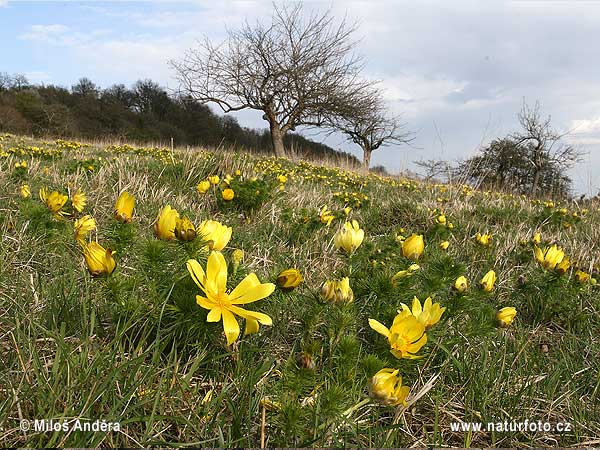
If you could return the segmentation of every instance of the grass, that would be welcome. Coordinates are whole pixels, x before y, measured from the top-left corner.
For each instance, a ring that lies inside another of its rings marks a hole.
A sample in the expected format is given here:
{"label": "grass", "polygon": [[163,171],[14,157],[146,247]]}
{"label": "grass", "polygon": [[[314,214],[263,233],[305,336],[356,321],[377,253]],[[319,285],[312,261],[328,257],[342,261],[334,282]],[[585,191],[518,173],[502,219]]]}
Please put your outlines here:
{"label": "grass", "polygon": [[[578,267],[597,278],[600,235],[598,203],[554,203],[504,194],[374,175],[365,176],[333,167],[226,152],[191,149],[171,151],[89,144],[38,141],[4,134],[0,143],[0,440],[12,447],[72,447],[193,446],[220,447],[299,446],[406,447],[410,446],[519,447],[590,445],[600,444],[600,303],[597,284],[577,281],[574,267],[562,276],[542,268],[533,258],[532,234],[541,232],[544,246],[557,242]],[[295,266],[306,281],[291,293],[279,290],[248,308],[269,314],[273,323],[227,347],[221,323],[206,323],[206,311],[194,302],[199,290],[188,275],[185,260],[196,256],[203,266],[207,257],[201,237],[189,243],[159,241],[152,228],[159,209],[168,203],[197,224],[206,219],[218,220],[233,228],[232,238],[224,252],[228,262],[234,248],[244,249],[245,257],[235,275],[230,264],[229,285],[233,287],[252,271],[264,282],[275,282],[279,271]],[[96,218],[98,242],[116,251],[117,269],[109,278],[91,278],[79,247],[73,238],[72,216],[55,220],[36,194],[44,186],[64,192],[82,189],[89,200],[84,212]],[[414,295],[423,300],[430,295],[446,309],[439,323],[427,332],[428,342],[417,360],[397,359],[390,353],[386,339],[368,327],[369,317],[389,325],[402,303],[410,304]],[[407,407],[386,407],[369,398],[369,379],[383,367],[397,368],[411,391]],[[520,422],[524,420],[572,424],[569,432],[454,432],[451,422]],[[20,430],[20,420],[44,419],[120,422],[121,431],[105,432]],[[345,220],[344,206],[365,231],[365,241],[351,257],[334,248],[333,236]],[[398,235],[407,236],[423,233],[426,247],[417,272],[392,284],[390,277],[414,263],[402,256]],[[355,300],[347,304],[330,304],[319,296],[323,281],[349,276]],[[220,199],[220,186],[199,195],[195,186],[210,175],[232,175],[236,198],[231,204]],[[133,223],[124,225],[113,219],[114,201],[124,189],[137,197]],[[498,328],[495,313],[504,306],[515,306],[519,313],[509,328]],[[493,292],[484,293],[477,283],[492,268],[499,277]],[[462,296],[451,289],[456,277],[466,275],[470,288]],[[319,212],[327,204],[336,217],[329,227],[320,222]],[[490,247],[483,247],[473,239],[477,232],[493,234]],[[30,184],[32,198],[20,197],[21,184]],[[435,223],[442,212],[453,229]],[[447,252],[437,246],[442,239],[451,242]],[[282,192],[277,176],[287,175]],[[14,166],[23,159],[28,163],[25,169]]]}

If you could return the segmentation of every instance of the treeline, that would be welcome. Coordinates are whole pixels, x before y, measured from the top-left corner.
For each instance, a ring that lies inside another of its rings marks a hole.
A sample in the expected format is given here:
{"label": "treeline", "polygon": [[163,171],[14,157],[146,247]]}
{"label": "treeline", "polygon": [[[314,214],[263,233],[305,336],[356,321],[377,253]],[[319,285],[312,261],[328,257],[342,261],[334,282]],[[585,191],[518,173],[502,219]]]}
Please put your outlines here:
{"label": "treeline", "polygon": [[[32,84],[22,75],[10,75],[0,72],[0,131],[19,134],[90,139],[113,139],[139,143],[168,143],[172,137],[177,146],[185,145],[209,147],[227,146],[265,154],[273,152],[271,138],[268,130],[256,130],[240,126],[235,117],[215,115],[206,105],[200,104],[189,97],[172,95],[152,80],[139,80],[131,88],[119,83],[105,89],[100,88],[87,78],[83,78],[69,89],[61,86]],[[343,161],[356,166],[360,165],[357,158],[347,153],[337,151],[326,145],[309,140],[298,134],[286,135],[285,144],[291,153],[304,158],[318,160],[326,158]]]}

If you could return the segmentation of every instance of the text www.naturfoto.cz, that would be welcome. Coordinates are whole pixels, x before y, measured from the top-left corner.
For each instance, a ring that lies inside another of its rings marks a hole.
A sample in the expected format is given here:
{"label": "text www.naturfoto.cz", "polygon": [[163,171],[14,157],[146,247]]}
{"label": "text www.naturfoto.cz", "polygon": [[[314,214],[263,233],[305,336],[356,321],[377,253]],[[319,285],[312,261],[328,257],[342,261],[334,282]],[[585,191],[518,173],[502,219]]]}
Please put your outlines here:
{"label": "text www.naturfoto.cz", "polygon": [[526,420],[522,422],[509,421],[499,422],[489,422],[485,424],[480,422],[451,422],[450,426],[451,431],[462,432],[479,432],[483,431],[508,432],[569,432],[573,429],[571,423],[567,422],[558,422],[554,424],[547,422]]}

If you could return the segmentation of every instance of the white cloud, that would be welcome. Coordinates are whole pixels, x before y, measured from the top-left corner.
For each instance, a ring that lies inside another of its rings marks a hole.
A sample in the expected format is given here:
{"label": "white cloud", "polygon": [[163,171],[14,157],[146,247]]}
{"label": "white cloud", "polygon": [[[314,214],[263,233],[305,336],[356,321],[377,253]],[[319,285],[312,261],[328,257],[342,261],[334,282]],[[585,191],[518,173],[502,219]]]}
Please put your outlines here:
{"label": "white cloud", "polygon": [[67,26],[60,24],[52,24],[48,25],[32,25],[29,31],[18,35],[19,39],[33,41],[39,41],[51,43],[54,42],[60,42],[61,38],[70,30]]}
{"label": "white cloud", "polygon": [[38,84],[39,83],[45,83],[52,82],[52,78],[50,74],[44,71],[29,71],[24,74],[25,76],[30,82]]}

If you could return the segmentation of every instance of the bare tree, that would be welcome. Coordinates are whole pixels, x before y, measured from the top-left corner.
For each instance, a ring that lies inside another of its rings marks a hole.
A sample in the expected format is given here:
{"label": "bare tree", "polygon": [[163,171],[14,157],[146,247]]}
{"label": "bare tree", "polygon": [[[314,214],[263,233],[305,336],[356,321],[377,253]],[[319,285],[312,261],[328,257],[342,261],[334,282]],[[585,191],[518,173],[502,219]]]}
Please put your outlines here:
{"label": "bare tree", "polygon": [[552,129],[550,116],[544,119],[541,115],[539,102],[536,102],[533,108],[524,103],[518,117],[522,130],[513,134],[512,138],[518,147],[526,150],[527,160],[531,166],[533,180],[531,186],[531,194],[536,195],[540,181],[544,174],[553,168],[557,168],[562,173],[581,160],[583,153],[571,145],[565,144],[562,140],[568,133],[561,134]]}
{"label": "bare tree", "polygon": [[366,86],[343,99],[338,102],[342,105],[347,101],[346,105],[339,108],[338,114],[327,117],[327,123],[332,132],[338,131],[344,134],[348,140],[360,146],[363,151],[363,168],[368,171],[370,163],[372,152],[381,147],[394,144],[407,144],[413,140],[412,133],[405,129],[405,125],[398,116],[390,115],[381,92],[371,86]]}
{"label": "bare tree", "polygon": [[321,126],[329,115],[338,113],[340,106],[339,102],[366,86],[367,82],[359,81],[358,74],[362,66],[361,58],[352,53],[356,43],[350,39],[356,28],[343,21],[336,26],[330,13],[303,15],[301,3],[292,4],[288,3],[280,7],[275,5],[271,24],[265,25],[258,22],[254,25],[245,24],[240,30],[228,32],[228,37],[224,43],[216,46],[207,39],[196,48],[190,49],[182,60],[170,62],[176,73],[182,93],[203,103],[214,102],[225,112],[253,109],[264,112],[263,117],[269,124],[274,151],[277,156],[283,156],[285,152],[283,138],[288,131],[293,131],[300,125]]}

